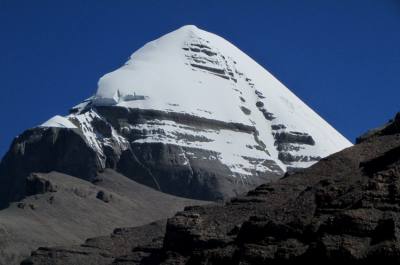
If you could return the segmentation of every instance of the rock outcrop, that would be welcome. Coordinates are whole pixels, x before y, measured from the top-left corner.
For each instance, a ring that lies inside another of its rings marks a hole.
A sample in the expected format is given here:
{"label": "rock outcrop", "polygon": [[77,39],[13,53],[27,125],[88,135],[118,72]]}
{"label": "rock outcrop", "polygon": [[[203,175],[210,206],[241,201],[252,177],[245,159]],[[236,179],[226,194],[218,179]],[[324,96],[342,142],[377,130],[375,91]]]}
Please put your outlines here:
{"label": "rock outcrop", "polygon": [[[336,264],[340,262],[348,264],[398,264],[400,260],[400,130],[398,122],[399,113],[393,121],[366,137],[358,144],[321,160],[310,168],[287,174],[279,181],[262,185],[251,191],[245,196],[238,197],[223,205],[214,205],[189,207],[168,220],[162,244],[160,242],[160,234],[155,235],[153,244],[146,241],[142,246],[135,246],[131,252],[120,253],[112,252],[109,260],[97,264],[265,264],[298,264],[302,263],[317,264]],[[52,256],[54,249],[34,251],[31,258],[22,264],[71,264],[61,256]],[[108,249],[110,245],[109,237],[100,249]],[[74,264],[96,264],[89,261],[81,262],[78,258]]]}
{"label": "rock outcrop", "polygon": [[27,180],[31,173],[56,171],[75,176],[79,176],[84,179],[90,179],[97,175],[97,166],[96,155],[89,146],[85,143],[84,139],[78,130],[57,128],[37,128],[28,130],[14,140],[10,149],[0,163],[0,208],[7,206],[8,202],[17,201],[29,194],[29,187],[26,186]]}

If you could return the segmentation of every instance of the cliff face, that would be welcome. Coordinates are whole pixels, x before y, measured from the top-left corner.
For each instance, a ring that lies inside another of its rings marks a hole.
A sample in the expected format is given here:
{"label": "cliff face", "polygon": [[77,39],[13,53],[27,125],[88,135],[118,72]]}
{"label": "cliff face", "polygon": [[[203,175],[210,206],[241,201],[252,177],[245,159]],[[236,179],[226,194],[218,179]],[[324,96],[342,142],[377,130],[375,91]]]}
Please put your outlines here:
{"label": "cliff face", "polygon": [[[150,264],[298,264],[302,262],[335,264],[341,262],[356,264],[370,264],[380,262],[387,264],[397,264],[400,260],[400,194],[400,122],[398,114],[394,120],[364,137],[360,143],[323,159],[311,167],[295,173],[287,173],[284,178],[272,183],[262,185],[242,197],[238,197],[223,205],[215,205],[188,207],[167,222],[165,233],[159,232],[152,242],[146,242],[130,251],[122,253],[109,248],[110,242],[91,253],[99,264]],[[28,264],[69,264],[62,256],[69,248],[59,249],[52,248],[39,250],[33,253]],[[90,262],[81,263],[79,257],[74,264],[94,264]],[[106,260],[100,257],[106,254],[113,258]]]}
{"label": "cliff face", "polygon": [[[216,141],[209,135],[220,130],[234,134],[242,134],[252,140],[252,147],[263,151],[266,147],[257,140],[257,132],[254,127],[233,123],[226,123],[183,114],[173,114],[152,110],[129,109],[118,107],[96,107],[70,118],[77,128],[39,127],[28,130],[16,139],[0,165],[0,201],[3,208],[10,202],[19,200],[26,195],[26,179],[31,173],[57,171],[89,181],[95,181],[98,174],[108,168],[117,171],[133,180],[163,192],[183,197],[210,200],[220,200],[240,194],[265,182],[277,179],[284,174],[282,169],[272,160],[244,156],[254,166],[247,169],[253,174],[250,178],[234,174],[230,168],[218,158],[220,152],[203,148],[195,143],[206,143]],[[170,138],[168,142],[162,141],[140,142],[156,135],[162,139]],[[183,127],[168,133],[163,126],[169,123],[171,128]],[[258,171],[256,165],[271,168],[266,172]],[[197,135],[203,131],[209,134]]]}
{"label": "cliff face", "polygon": [[36,172],[47,172],[56,171],[80,177],[87,180],[93,179],[97,175],[98,163],[96,155],[90,147],[86,144],[84,139],[79,131],[75,129],[49,128],[35,128],[26,131],[14,140],[10,149],[0,163],[0,207],[3,208],[7,206],[9,202],[21,200],[27,194],[26,181],[30,174]]}

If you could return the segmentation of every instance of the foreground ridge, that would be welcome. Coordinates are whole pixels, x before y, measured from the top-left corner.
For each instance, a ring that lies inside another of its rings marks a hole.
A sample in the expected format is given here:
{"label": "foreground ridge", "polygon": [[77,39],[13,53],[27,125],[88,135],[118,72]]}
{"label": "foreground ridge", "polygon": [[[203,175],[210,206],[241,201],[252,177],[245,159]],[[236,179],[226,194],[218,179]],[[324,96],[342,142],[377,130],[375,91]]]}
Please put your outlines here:
{"label": "foreground ridge", "polygon": [[[40,249],[32,253],[31,258],[22,263],[35,265],[54,264],[200,264],[298,264],[302,262],[336,264],[340,262],[351,262],[351,264],[369,264],[379,262],[387,264],[398,264],[400,260],[400,239],[399,235],[400,221],[399,195],[400,185],[400,113],[381,129],[371,131],[358,139],[359,144],[323,159],[312,167],[296,173],[287,173],[284,178],[272,183],[262,185],[244,196],[235,198],[223,205],[214,205],[189,207],[168,220],[164,231],[155,224],[139,228],[134,233],[118,229],[111,237],[88,240],[86,244],[78,248],[80,252],[72,252],[72,248],[56,248]],[[119,242],[122,233],[137,244],[139,238],[138,231],[143,233],[150,230],[153,234],[153,240],[148,240],[141,245],[123,244],[114,249],[110,247]],[[86,245],[97,246],[95,251]]]}

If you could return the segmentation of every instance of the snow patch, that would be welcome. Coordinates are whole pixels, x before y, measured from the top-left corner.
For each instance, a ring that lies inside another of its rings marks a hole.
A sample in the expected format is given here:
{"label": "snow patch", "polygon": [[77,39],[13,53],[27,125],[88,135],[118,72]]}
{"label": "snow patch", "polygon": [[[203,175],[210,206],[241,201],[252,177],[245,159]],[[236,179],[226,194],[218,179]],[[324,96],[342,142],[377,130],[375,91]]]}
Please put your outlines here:
{"label": "snow patch", "polygon": [[57,115],[56,115],[44,123],[39,126],[40,127],[49,127],[66,128],[75,129],[77,128],[71,121],[64,117]]}

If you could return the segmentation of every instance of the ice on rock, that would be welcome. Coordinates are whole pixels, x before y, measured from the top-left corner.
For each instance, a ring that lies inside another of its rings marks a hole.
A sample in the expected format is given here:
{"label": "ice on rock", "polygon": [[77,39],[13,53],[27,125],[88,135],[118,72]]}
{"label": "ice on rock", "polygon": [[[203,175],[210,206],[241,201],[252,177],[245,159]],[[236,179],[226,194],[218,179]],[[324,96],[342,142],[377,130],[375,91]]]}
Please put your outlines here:
{"label": "ice on rock", "polygon": [[40,127],[52,127],[65,128],[69,128],[73,129],[77,128],[71,121],[64,117],[57,115],[56,115],[44,123],[39,126]]}
{"label": "ice on rock", "polygon": [[114,92],[113,96],[109,98],[96,95],[93,100],[94,102],[97,106],[101,106],[116,105],[121,102],[126,102],[138,100],[145,100],[147,97],[143,95],[137,95],[136,92],[132,91],[128,92],[122,92],[118,89]]}

